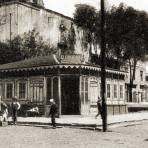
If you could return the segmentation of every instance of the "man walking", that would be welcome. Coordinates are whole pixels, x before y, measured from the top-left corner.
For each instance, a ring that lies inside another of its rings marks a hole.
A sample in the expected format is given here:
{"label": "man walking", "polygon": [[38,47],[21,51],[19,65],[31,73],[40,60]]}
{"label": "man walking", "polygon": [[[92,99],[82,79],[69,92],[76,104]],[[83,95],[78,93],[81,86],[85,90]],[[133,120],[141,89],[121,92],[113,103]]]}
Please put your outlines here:
{"label": "man walking", "polygon": [[49,115],[51,115],[51,123],[54,129],[56,128],[55,115],[56,117],[57,110],[57,106],[54,100],[55,99],[50,99],[50,103],[51,103]]}
{"label": "man walking", "polygon": [[98,113],[97,114],[95,117],[96,119],[100,114],[102,119],[102,106],[100,97],[98,97],[97,104]]}
{"label": "man walking", "polygon": [[11,103],[12,110],[12,114],[13,124],[16,125],[17,119],[17,112],[20,108],[20,104],[17,100],[17,97],[16,96],[12,98],[12,105]]}

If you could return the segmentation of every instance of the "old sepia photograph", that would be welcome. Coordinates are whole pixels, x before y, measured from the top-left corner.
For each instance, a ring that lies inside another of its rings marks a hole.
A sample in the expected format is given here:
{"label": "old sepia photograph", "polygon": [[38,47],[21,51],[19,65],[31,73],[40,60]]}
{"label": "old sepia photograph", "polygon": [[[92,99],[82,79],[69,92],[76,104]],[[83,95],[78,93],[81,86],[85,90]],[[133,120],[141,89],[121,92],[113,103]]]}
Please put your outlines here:
{"label": "old sepia photograph", "polygon": [[148,0],[0,0],[0,148],[148,148]]}

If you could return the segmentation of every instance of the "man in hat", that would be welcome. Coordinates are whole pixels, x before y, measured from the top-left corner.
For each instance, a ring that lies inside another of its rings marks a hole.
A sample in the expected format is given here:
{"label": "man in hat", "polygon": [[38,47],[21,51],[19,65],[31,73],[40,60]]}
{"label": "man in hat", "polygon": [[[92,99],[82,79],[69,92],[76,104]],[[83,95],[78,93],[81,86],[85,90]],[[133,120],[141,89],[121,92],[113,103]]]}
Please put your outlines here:
{"label": "man in hat", "polygon": [[51,115],[51,123],[54,129],[55,127],[56,129],[55,115],[56,117],[57,110],[57,106],[54,100],[55,99],[50,99],[50,103],[51,103],[49,115]]}
{"label": "man in hat", "polygon": [[17,119],[17,112],[20,108],[20,104],[17,100],[17,96],[16,96],[12,98],[12,105],[11,103],[12,110],[12,114],[13,124],[16,125]]}
{"label": "man in hat", "polygon": [[97,118],[100,114],[102,119],[102,106],[100,97],[98,95],[97,106],[98,112],[96,116],[94,117]]}

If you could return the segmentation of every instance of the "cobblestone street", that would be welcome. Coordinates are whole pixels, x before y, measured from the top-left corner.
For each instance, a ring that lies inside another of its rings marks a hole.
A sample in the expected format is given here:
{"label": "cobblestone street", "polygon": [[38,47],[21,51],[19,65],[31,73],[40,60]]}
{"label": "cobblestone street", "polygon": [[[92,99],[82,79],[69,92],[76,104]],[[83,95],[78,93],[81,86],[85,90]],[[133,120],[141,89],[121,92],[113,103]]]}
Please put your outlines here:
{"label": "cobblestone street", "polygon": [[137,122],[137,124],[124,127],[112,128],[110,132],[103,133],[99,131],[90,130],[84,129],[80,129],[64,127],[55,129],[46,126],[42,127],[20,126],[14,126],[0,127],[0,148],[140,148],[147,148],[148,146],[148,134],[147,136],[148,130],[148,121],[145,121],[141,122]]}

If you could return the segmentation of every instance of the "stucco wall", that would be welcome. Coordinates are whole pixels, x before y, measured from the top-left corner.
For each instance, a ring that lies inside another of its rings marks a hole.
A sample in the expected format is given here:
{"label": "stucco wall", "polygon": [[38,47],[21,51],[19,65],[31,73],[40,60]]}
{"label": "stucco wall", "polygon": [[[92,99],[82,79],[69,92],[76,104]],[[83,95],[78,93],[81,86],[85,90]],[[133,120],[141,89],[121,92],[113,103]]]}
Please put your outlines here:
{"label": "stucco wall", "polygon": [[[50,10],[47,10],[43,8],[39,8],[25,3],[14,2],[10,2],[0,6],[0,32],[1,36],[0,37],[0,41],[5,41],[13,38],[18,35],[22,36],[30,31],[34,29],[36,29],[36,31],[40,33],[40,37],[41,35],[46,43],[47,41],[52,46],[57,47],[58,42],[60,42],[61,38],[61,33],[59,27],[61,23],[65,25],[66,27],[66,33],[68,36],[68,31],[70,30],[72,19],[64,16],[61,14],[54,12]],[[87,49],[83,49],[82,42],[82,38],[83,34],[82,30],[74,25],[76,43],[75,44],[75,49],[74,53],[77,54],[83,54],[86,59],[86,61],[88,61],[89,53]],[[11,36],[10,33],[10,29],[11,31]]]}
{"label": "stucco wall", "polygon": [[[0,7],[0,9],[1,19],[2,17],[5,19],[5,23],[0,27],[2,36],[0,38],[1,41],[5,41],[5,40],[10,38],[10,12],[11,14],[11,27],[12,37],[16,36],[17,35],[23,35],[25,31],[26,33],[30,30],[34,29],[35,28],[45,40],[52,40],[52,42],[57,42],[59,38],[59,26],[58,26],[63,18],[59,16],[49,12],[44,9],[41,8],[41,9],[31,6],[27,4],[21,4],[23,3],[16,4],[18,3],[13,3],[11,4],[5,5]],[[71,21],[70,20],[66,20],[67,24],[65,25],[70,25]],[[51,19],[53,20],[48,20]]]}

